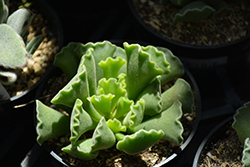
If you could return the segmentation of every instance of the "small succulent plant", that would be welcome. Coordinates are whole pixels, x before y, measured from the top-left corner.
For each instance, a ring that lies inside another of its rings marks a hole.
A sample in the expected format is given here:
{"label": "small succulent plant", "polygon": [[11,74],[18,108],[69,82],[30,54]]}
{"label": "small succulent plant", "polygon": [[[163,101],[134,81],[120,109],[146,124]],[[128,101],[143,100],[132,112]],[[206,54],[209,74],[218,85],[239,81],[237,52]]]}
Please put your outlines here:
{"label": "small succulent plant", "polygon": [[[33,39],[27,43],[28,28],[33,18],[33,14],[28,9],[24,8],[19,9],[14,12],[9,16],[8,4],[9,4],[8,0],[0,0],[0,37],[1,35],[0,42],[0,84],[7,85],[13,84],[17,80],[18,76],[14,70],[27,66],[29,57],[33,54],[38,47],[41,42],[42,42],[43,38],[42,36],[38,36]],[[30,5],[29,3],[25,3],[24,6]]]}
{"label": "small succulent plant", "polygon": [[[181,6],[183,6],[183,7],[175,16],[173,21],[176,22],[199,22],[213,16],[217,15],[218,13],[232,11],[232,8],[226,3],[222,1],[218,0],[170,0],[173,4]],[[164,3],[167,1],[165,0],[160,0],[160,2]]]}
{"label": "small succulent plant", "polygon": [[[52,108],[47,106],[38,100],[36,101],[37,121],[37,125],[36,130],[38,135],[37,141],[41,146],[44,141],[52,138],[66,134],[70,134],[70,144],[61,150],[80,159],[87,160],[93,159],[98,155],[100,150],[104,150],[116,146],[117,149],[123,151],[128,154],[135,154],[145,150],[161,139],[171,142],[175,145],[180,146],[183,142],[182,134],[184,130],[180,120],[184,113],[189,113],[193,112],[194,98],[191,87],[184,79],[180,78],[184,73],[184,69],[182,64],[179,59],[172,54],[168,49],[159,47],[149,46],[144,47],[137,44],[132,44],[124,43],[124,49],[112,44],[105,40],[104,42],[88,43],[84,45],[80,43],[71,43],[65,47],[55,57],[54,65],[60,67],[65,74],[72,79],[52,98],[51,102],[56,107]],[[173,86],[162,93],[160,85],[174,82]],[[85,139],[80,137],[87,132],[91,132],[93,137]],[[58,111],[57,109],[63,109],[67,114]]]}
{"label": "small succulent plant", "polygon": [[240,141],[244,146],[243,154],[242,159],[242,166],[245,167],[249,167],[250,165],[250,126],[249,122],[250,118],[250,101],[243,106],[244,107],[239,108],[234,116],[234,121],[232,125],[232,126],[236,131]]}

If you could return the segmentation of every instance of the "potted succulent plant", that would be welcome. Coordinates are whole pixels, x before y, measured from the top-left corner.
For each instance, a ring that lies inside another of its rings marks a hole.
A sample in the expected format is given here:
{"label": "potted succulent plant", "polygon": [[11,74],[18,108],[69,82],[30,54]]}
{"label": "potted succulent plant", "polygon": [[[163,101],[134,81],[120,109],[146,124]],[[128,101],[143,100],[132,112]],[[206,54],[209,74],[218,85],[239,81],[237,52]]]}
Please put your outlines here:
{"label": "potted succulent plant", "polygon": [[[62,39],[61,28],[55,13],[42,2],[34,0],[31,4],[25,1],[16,2],[5,0],[0,0],[0,32],[1,36],[0,43],[0,95],[0,111],[9,110],[14,106],[29,102],[34,96],[34,92],[31,98],[29,92],[35,89],[40,82],[39,80],[45,77],[56,53],[62,44]],[[54,29],[58,29],[55,32]]]}
{"label": "potted succulent plant", "polygon": [[224,64],[239,57],[239,54],[244,54],[249,47],[250,39],[248,22],[249,22],[249,1],[245,0],[238,1],[230,0],[225,1],[211,0],[200,0],[202,1],[187,0],[128,0],[130,8],[137,20],[143,28],[144,31],[140,30],[143,37],[158,45],[168,47],[173,53],[192,65],[197,67],[202,66],[214,66],[218,64]]}
{"label": "potted succulent plant", "polygon": [[32,108],[29,109],[32,100],[34,101],[36,90],[40,84],[47,76],[53,68],[53,60],[55,55],[63,43],[63,35],[59,20],[53,10],[42,1],[38,0],[32,0],[30,4],[24,0],[20,1],[16,1],[0,0],[0,11],[1,21],[0,25],[1,29],[0,50],[0,116],[0,128],[1,132],[7,134],[18,122],[26,120],[32,121]]}
{"label": "potted succulent plant", "polygon": [[249,153],[250,148],[249,137],[249,132],[250,102],[246,102],[243,106],[239,108],[233,118],[231,117],[224,121],[213,130],[204,140],[198,150],[195,157],[193,167],[200,166],[205,166],[209,164],[212,166],[221,166],[226,165],[230,166],[232,165],[246,167],[250,166]]}
{"label": "potted succulent plant", "polygon": [[[168,141],[174,148],[178,148],[182,145],[184,140],[182,135],[184,130],[181,120],[185,114],[190,114],[194,113],[195,101],[194,95],[189,83],[180,77],[184,75],[185,70],[180,60],[171,53],[168,49],[159,47],[149,46],[144,47],[137,44],[132,44],[124,43],[124,49],[105,40],[104,42],[88,43],[84,45],[80,43],[71,43],[67,46],[63,48],[61,52],[56,55],[54,65],[60,68],[64,73],[70,79],[60,91],[52,98],[51,103],[47,104],[38,100],[36,102],[36,130],[38,135],[37,142],[41,145],[46,142],[52,148],[55,141],[60,142],[55,145],[60,145],[58,155],[63,155],[71,158],[61,161],[64,163],[79,165],[86,162],[89,165],[93,163],[105,163],[106,158],[101,162],[98,161],[100,154],[111,155],[106,151],[112,149],[120,151],[119,155],[124,154],[132,155],[140,153],[155,144],[164,141]],[[75,156],[78,160],[70,160]]]}

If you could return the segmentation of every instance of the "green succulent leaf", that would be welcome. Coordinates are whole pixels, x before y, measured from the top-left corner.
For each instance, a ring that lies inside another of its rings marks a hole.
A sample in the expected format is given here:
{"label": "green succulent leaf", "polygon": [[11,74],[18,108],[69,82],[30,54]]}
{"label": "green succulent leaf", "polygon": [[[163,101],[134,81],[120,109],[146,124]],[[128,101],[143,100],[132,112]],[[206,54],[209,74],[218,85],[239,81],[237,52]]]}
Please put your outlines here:
{"label": "green succulent leaf", "polygon": [[140,124],[142,121],[144,117],[145,103],[146,102],[142,99],[140,99],[136,104],[131,106],[130,108],[131,110],[126,116],[123,121],[123,126],[124,124],[127,128],[132,129],[136,126]]}
{"label": "green succulent leaf", "polygon": [[193,2],[188,4],[181,9],[179,13],[176,14],[174,18],[174,22],[186,21],[187,22],[199,22],[208,18],[211,14],[215,12],[215,9],[212,7],[201,1],[195,1]]}
{"label": "green succulent leaf", "polygon": [[71,155],[73,155],[73,156],[83,160],[89,160],[93,159],[97,157],[99,153],[99,151],[92,152],[91,150],[91,146],[92,140],[90,137],[90,139],[86,139],[77,141],[74,145],[74,146],[71,144],[63,148],[62,147],[62,152],[63,151]]}
{"label": "green succulent leaf", "polygon": [[100,121],[95,130],[92,137],[91,151],[94,152],[100,150],[108,149],[109,148],[115,145],[116,141],[116,138],[114,134],[110,128],[108,126],[104,117],[100,120]]}
{"label": "green succulent leaf", "polygon": [[49,107],[48,107],[38,100],[36,100],[37,121],[37,123],[36,130],[38,135],[37,140],[37,142],[41,145],[45,140],[65,134],[69,133],[70,128],[69,126],[70,118],[67,116]]}
{"label": "green succulent leaf", "polygon": [[26,49],[29,55],[32,55],[37,49],[43,40],[43,36],[42,35],[38,35],[40,36],[37,36],[30,41],[26,46]]}
{"label": "green succulent leaf", "polygon": [[139,97],[140,98],[144,99],[145,103],[145,108],[144,115],[147,115],[152,116],[161,112],[162,111],[161,98],[161,86],[160,77],[158,77],[153,81],[148,85],[148,86],[142,93]]}
{"label": "green succulent leaf", "polygon": [[161,69],[163,72],[162,76],[163,75],[168,75],[170,72],[170,65],[166,58],[166,56],[163,51],[158,50],[158,48],[149,45],[145,47],[141,46],[142,51],[143,51],[149,54],[150,55],[150,59],[154,62],[156,63],[157,67]]}
{"label": "green succulent leaf", "polygon": [[162,74],[161,77],[161,84],[164,85],[166,83],[175,79],[183,76],[185,72],[185,70],[182,63],[178,57],[174,56],[172,52],[168,49],[163,47],[157,47],[158,50],[163,52],[165,54],[167,62],[169,62],[170,66],[170,72],[167,74]]}
{"label": "green succulent leaf", "polygon": [[104,78],[99,81],[99,93],[107,95],[107,94],[112,93],[110,94],[114,95],[114,98],[113,98],[111,106],[113,107],[112,112],[115,106],[116,106],[118,101],[120,97],[122,97],[126,95],[126,89],[123,88],[121,83],[114,78],[110,78],[107,80]]}
{"label": "green succulent leaf", "polygon": [[245,105],[239,108],[234,116],[234,121],[232,125],[232,126],[236,131],[238,136],[241,143],[244,144],[246,138],[250,138],[250,128],[249,124],[250,116],[250,102],[248,102],[244,104]]}
{"label": "green succulent leaf", "polygon": [[192,90],[189,84],[183,79],[179,78],[173,86],[163,93],[162,94],[162,106],[163,110],[167,109],[168,108],[177,100],[181,102],[182,104],[182,109],[184,113],[191,113],[193,110],[194,100],[194,96],[192,92]]}
{"label": "green succulent leaf", "polygon": [[[102,41],[104,42],[100,42],[94,43],[90,42],[85,45],[84,45],[80,43],[70,43],[65,47],[55,56],[54,65],[58,67],[70,78],[72,78],[77,72],[78,66],[80,62],[82,56],[84,56],[88,51],[91,47],[94,51],[93,50],[93,54],[95,61],[96,71],[97,81],[99,81],[102,77],[103,79],[103,73],[102,68],[98,65],[103,59],[103,61],[110,57],[116,58],[117,57],[121,57],[125,59],[126,59],[125,51],[119,47],[116,46],[107,41]],[[125,67],[121,67],[123,68],[119,71],[121,72],[125,72]]]}
{"label": "green succulent leaf", "polygon": [[29,26],[30,25],[33,18],[33,16],[31,12],[30,12],[26,9],[22,8],[17,10],[9,16],[7,20],[7,24],[15,30],[20,36],[25,37]]}
{"label": "green succulent leaf", "polygon": [[82,51],[83,44],[79,43],[77,43],[71,42],[58,53],[55,57],[54,64],[55,66],[60,68],[66,75],[67,77],[72,78],[77,72],[78,66],[83,55],[84,51]]}
{"label": "green succulent leaf", "polygon": [[[82,69],[83,68],[87,69],[86,70],[87,79],[88,83],[89,91],[89,96],[91,96],[95,94],[96,93],[97,81],[96,74],[96,70],[95,59],[93,54],[93,50],[92,48],[87,51],[87,53],[82,57],[78,70],[79,73]],[[83,67],[84,66],[86,67]]]}
{"label": "green succulent leaf", "polygon": [[0,42],[0,51],[1,49],[0,56],[0,66],[3,66],[7,68],[18,68],[27,65],[27,61],[28,53],[26,52],[25,45],[21,37],[9,26],[5,24],[1,24],[0,27],[0,37],[1,35]]}
{"label": "green succulent leaf", "polygon": [[159,114],[158,114],[143,122],[134,128],[133,131],[138,131],[141,129],[149,130],[153,129],[158,130],[162,130],[164,133],[164,135],[162,139],[172,142],[179,146],[182,144],[183,140],[182,134],[184,130],[180,121],[182,116],[181,103],[177,100],[171,107],[166,110],[165,110]]}
{"label": "green succulent leaf", "polygon": [[8,6],[6,5],[4,0],[0,0],[0,24],[6,21],[7,17],[8,17],[9,11]]}
{"label": "green succulent leaf", "polygon": [[126,132],[127,129],[125,125],[124,127],[122,124],[118,119],[114,118],[115,119],[109,119],[107,122],[108,127],[115,133],[120,132]]}
{"label": "green succulent leaf", "polygon": [[164,134],[163,131],[159,130],[159,131],[153,129],[148,131],[142,129],[142,130],[139,131],[131,135],[127,135],[121,140],[117,143],[116,148],[119,150],[123,151],[128,154],[134,154],[139,153],[147,149],[154,144],[163,137]]}
{"label": "green succulent leaf", "polygon": [[122,66],[126,64],[126,60],[122,59],[124,58],[118,57],[114,59],[110,57],[108,57],[105,61],[101,61],[99,64],[100,68],[101,67],[103,71],[103,77],[107,79],[112,78],[117,78],[118,76],[118,74]]}
{"label": "green succulent leaf", "polygon": [[244,146],[243,154],[242,159],[242,167],[249,167],[250,165],[250,139],[248,138],[246,138]]}
{"label": "green succulent leaf", "polygon": [[90,97],[87,98],[93,105],[98,112],[103,116],[108,119],[111,117],[112,112],[114,109],[112,105],[112,101],[115,96],[116,95],[109,94],[107,95],[94,95]]}
{"label": "green succulent leaf", "polygon": [[128,94],[128,98],[135,101],[139,96],[143,90],[147,87],[148,83],[149,83],[155,79],[155,77],[164,73],[164,71],[157,66],[155,62],[151,61],[150,54],[142,50],[140,45],[136,44],[129,45],[128,43],[124,43],[124,48],[126,52],[127,58],[127,65],[126,86],[127,92]]}
{"label": "green succulent leaf", "polygon": [[121,97],[118,102],[117,107],[113,115],[115,115],[112,117],[119,118],[123,118],[129,111],[130,113],[130,107],[135,103],[131,100],[130,100],[126,97]]}
{"label": "green succulent leaf", "polygon": [[73,145],[74,145],[82,134],[90,130],[94,129],[96,124],[95,123],[90,116],[82,107],[83,104],[81,100],[79,99],[77,99],[74,106],[73,110],[71,114],[70,127],[71,131],[71,135],[70,140],[72,144]]}
{"label": "green succulent leaf", "polygon": [[89,90],[88,83],[87,79],[85,66],[82,67],[84,68],[80,68],[80,69],[77,74],[78,75],[75,75],[63,89],[61,89],[51,101],[51,103],[56,104],[62,104],[71,108],[73,108],[76,99],[78,98],[82,100],[84,104],[86,101],[86,99],[89,95]]}

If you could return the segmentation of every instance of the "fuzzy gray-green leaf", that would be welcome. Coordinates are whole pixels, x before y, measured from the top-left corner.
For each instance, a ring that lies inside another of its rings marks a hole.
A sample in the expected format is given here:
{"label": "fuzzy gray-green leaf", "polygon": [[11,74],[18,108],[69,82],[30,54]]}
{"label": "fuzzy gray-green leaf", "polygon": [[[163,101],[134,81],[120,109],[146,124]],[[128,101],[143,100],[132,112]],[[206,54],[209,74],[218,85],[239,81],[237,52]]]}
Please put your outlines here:
{"label": "fuzzy gray-green leaf", "polygon": [[7,21],[6,25],[7,24],[13,28],[20,36],[25,37],[26,34],[29,26],[30,25],[33,18],[33,16],[31,12],[26,9],[19,9],[13,13],[8,17]]}
{"label": "fuzzy gray-green leaf", "polygon": [[8,68],[15,68],[22,67],[26,65],[27,65],[27,60],[28,54],[26,51],[24,43],[21,37],[9,26],[5,24],[1,24],[0,27],[0,66],[2,66]]}

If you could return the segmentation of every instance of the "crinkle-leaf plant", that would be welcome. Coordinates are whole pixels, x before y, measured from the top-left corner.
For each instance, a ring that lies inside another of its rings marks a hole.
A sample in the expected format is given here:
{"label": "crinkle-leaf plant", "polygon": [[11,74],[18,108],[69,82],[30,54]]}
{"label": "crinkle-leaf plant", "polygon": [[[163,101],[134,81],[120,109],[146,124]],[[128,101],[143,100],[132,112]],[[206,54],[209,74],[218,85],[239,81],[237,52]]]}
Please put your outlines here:
{"label": "crinkle-leaf plant", "polygon": [[[132,44],[124,43],[124,49],[105,41],[104,42],[88,43],[84,45],[79,43],[71,43],[67,46],[63,48],[61,52],[56,55],[54,64],[62,69],[65,74],[72,79],[52,98],[51,103],[64,108],[69,108],[68,115],[63,114],[55,109],[48,107],[40,101],[36,100],[37,110],[37,140],[40,145],[45,141],[54,137],[70,133],[70,140],[71,144],[63,148],[63,151],[81,159],[87,160],[95,158],[101,150],[107,149],[114,146],[119,150],[123,151],[128,154],[135,154],[145,150],[161,139],[169,141],[179,146],[183,143],[183,127],[180,120],[184,112],[192,112],[194,101],[194,97],[190,86],[185,80],[180,78],[184,73],[184,69],[182,64],[178,58],[174,56],[168,49],[150,46],[144,47],[137,44]],[[160,86],[176,79],[178,78],[173,86],[163,93]],[[82,139],[81,136],[87,132],[92,132],[92,138]]]}
{"label": "crinkle-leaf plant", "polygon": [[232,126],[236,131],[240,141],[244,146],[243,154],[242,159],[242,166],[245,167],[250,167],[250,122],[249,124],[250,116],[250,102],[246,102],[243,107],[239,108],[234,116],[234,121],[232,125]]}
{"label": "crinkle-leaf plant", "polygon": [[[182,7],[178,13],[176,13],[173,21],[176,22],[199,22],[208,18],[212,16],[215,16],[220,13],[225,12],[233,11],[233,10],[226,2],[219,0],[169,0],[174,4],[177,5],[182,6]],[[160,0],[161,3],[166,3],[166,1],[170,1],[168,0]]]}
{"label": "crinkle-leaf plant", "polygon": [[[42,42],[43,38],[42,36],[38,36],[33,39],[27,43],[26,41],[27,39],[28,28],[33,18],[33,14],[25,8],[20,8],[14,12],[9,16],[8,4],[9,4],[8,0],[0,0],[0,84],[9,85],[15,82],[18,77],[14,70],[15,69],[21,68],[27,65],[29,56],[33,54],[38,47],[41,42]],[[0,95],[2,94],[0,90]]]}

